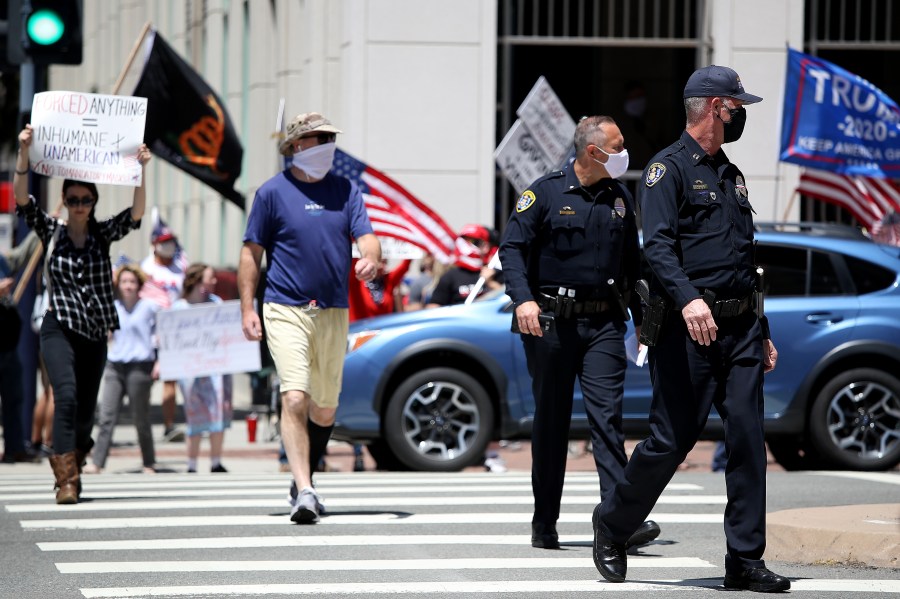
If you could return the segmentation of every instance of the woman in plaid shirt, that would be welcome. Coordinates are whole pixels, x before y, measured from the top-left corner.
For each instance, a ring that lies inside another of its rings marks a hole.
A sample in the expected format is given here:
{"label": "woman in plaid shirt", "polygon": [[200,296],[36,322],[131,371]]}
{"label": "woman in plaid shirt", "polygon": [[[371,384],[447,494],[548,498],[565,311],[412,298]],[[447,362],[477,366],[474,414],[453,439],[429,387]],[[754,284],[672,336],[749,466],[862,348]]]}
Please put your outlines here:
{"label": "woman in plaid shirt", "polygon": [[[32,128],[27,124],[19,135],[20,148],[15,166],[14,187],[18,210],[42,240],[45,248],[52,248],[48,257],[49,288],[49,306],[41,327],[41,348],[55,396],[56,408],[54,416],[53,443],[55,455],[49,457],[56,479],[56,500],[59,505],[77,503],[81,488],[80,469],[93,444],[91,434],[99,387],[106,360],[108,335],[120,326],[114,303],[109,245],[139,226],[145,207],[145,175],[140,186],[135,188],[132,207],[99,222],[94,215],[99,193],[95,184],[67,179],[63,182],[62,199],[68,211],[68,221],[57,220],[42,210],[28,193],[28,149],[32,142]],[[137,159],[144,168],[151,154],[145,144],[138,149]]]}

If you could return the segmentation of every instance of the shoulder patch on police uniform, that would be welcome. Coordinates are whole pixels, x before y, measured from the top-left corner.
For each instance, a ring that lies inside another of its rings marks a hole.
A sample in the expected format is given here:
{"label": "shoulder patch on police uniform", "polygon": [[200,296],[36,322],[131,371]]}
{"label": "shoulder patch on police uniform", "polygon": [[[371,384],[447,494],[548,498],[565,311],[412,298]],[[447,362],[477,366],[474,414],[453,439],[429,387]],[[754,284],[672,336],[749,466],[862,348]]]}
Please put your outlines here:
{"label": "shoulder patch on police uniform", "polygon": [[646,179],[646,186],[651,187],[657,183],[658,181],[662,179],[666,172],[666,167],[663,163],[657,162],[652,164],[648,167]]}
{"label": "shoulder patch on police uniform", "polygon": [[535,194],[531,190],[527,190],[518,198],[516,205],[516,212],[519,213],[523,212],[532,206],[536,199]]}
{"label": "shoulder patch on police uniform", "polygon": [[735,181],[735,191],[739,197],[745,200],[748,198],[748,191],[744,180],[742,176],[738,175]]}

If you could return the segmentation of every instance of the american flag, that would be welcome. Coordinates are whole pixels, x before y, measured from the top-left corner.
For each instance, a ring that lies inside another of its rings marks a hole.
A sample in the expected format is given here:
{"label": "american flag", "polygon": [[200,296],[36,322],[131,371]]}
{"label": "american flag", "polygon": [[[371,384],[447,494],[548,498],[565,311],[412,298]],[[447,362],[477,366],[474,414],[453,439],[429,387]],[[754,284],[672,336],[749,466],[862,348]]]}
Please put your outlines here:
{"label": "american flag", "polygon": [[368,214],[374,230],[378,236],[392,237],[420,248],[445,264],[454,261],[455,233],[437,214],[391,178],[337,148],[332,172],[349,179],[358,185],[363,195]]}
{"label": "american flag", "polygon": [[815,169],[807,169],[802,173],[798,190],[805,195],[846,208],[858,221],[870,231],[890,213],[900,212],[900,184],[893,180],[858,176],[848,176]]}
{"label": "american flag", "polygon": [[893,211],[885,215],[883,219],[875,223],[869,231],[874,241],[881,243],[900,247],[900,213]]}

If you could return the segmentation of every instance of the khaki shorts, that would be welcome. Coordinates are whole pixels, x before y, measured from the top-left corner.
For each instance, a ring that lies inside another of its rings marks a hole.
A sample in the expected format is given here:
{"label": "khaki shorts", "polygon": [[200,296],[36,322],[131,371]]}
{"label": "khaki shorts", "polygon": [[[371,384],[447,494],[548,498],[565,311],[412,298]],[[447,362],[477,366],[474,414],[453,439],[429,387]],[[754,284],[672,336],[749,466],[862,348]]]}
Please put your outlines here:
{"label": "khaki shorts", "polygon": [[336,308],[305,310],[305,308],[265,302],[263,306],[263,314],[267,343],[280,380],[280,391],[303,391],[309,395],[313,403],[322,408],[336,408],[341,387],[349,324],[348,308]]}

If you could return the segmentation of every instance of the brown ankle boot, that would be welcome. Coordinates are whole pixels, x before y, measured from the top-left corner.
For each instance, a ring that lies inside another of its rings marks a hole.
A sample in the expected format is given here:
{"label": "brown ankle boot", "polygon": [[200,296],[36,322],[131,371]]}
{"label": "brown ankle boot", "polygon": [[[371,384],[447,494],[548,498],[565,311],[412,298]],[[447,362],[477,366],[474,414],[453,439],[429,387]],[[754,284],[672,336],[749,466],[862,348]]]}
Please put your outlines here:
{"label": "brown ankle boot", "polygon": [[78,502],[78,485],[80,481],[79,471],[76,460],[75,452],[71,451],[64,454],[58,454],[54,455],[49,458],[56,480],[55,490],[57,488],[56,499],[57,504],[74,504]]}
{"label": "brown ankle boot", "polygon": [[77,484],[77,494],[79,501],[82,494],[82,486],[81,475],[84,467],[86,463],[86,459],[89,452],[84,451],[76,448],[75,453],[75,457],[79,476]]}

